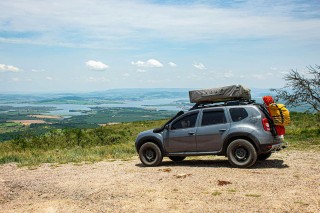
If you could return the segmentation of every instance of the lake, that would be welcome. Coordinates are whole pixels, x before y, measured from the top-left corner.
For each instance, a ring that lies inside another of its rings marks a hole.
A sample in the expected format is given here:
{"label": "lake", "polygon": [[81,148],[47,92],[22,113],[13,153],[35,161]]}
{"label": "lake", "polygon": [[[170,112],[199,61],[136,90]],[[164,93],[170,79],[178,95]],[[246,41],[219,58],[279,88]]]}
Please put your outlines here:
{"label": "lake", "polygon": [[[26,103],[20,104],[0,104],[0,105],[5,106],[21,107],[32,106],[37,107],[41,106],[46,107],[53,107],[56,109],[46,113],[42,114],[65,116],[63,117],[85,114],[80,111],[90,111],[96,107],[103,107],[107,108],[114,107],[130,107],[147,109],[162,110],[173,111],[188,110],[194,105],[189,103],[189,99],[173,98],[157,98],[155,99],[150,99],[134,101],[130,100],[126,101],[121,101],[121,103],[107,104],[90,105],[76,104],[45,104],[41,103],[37,104],[30,104]],[[298,111],[303,112],[307,108],[300,107],[295,108],[289,108],[290,111]],[[257,100],[257,102],[262,102],[262,97],[255,97],[254,100]],[[4,113],[6,112],[1,112]]]}
{"label": "lake", "polygon": [[23,107],[29,106],[34,107],[40,107],[38,106],[47,107],[52,107],[56,108],[56,109],[44,114],[53,115],[70,116],[75,115],[79,115],[84,114],[79,111],[91,111],[91,108],[100,107],[129,107],[149,109],[159,110],[176,111],[184,110],[190,108],[188,105],[188,100],[175,99],[171,99],[165,98],[167,99],[153,99],[137,101],[121,101],[124,103],[118,104],[106,104],[92,105],[70,104],[25,104],[27,103],[21,104],[0,104],[0,105],[4,106]]}

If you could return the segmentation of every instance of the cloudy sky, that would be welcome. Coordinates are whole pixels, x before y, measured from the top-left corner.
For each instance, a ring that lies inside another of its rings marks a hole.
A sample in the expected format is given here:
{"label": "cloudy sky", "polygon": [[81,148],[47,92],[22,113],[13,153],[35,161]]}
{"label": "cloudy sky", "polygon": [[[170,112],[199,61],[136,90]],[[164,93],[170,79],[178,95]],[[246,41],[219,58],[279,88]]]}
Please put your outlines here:
{"label": "cloudy sky", "polygon": [[10,1],[0,1],[0,92],[68,92],[104,90],[114,88],[207,88],[233,84],[243,84],[252,88],[282,87],[284,84],[282,76],[293,68],[303,72],[308,65],[320,64],[320,0],[259,0],[255,1],[235,0],[178,0],[174,1],[164,0],[57,0],[53,1],[37,0],[12,0]]}

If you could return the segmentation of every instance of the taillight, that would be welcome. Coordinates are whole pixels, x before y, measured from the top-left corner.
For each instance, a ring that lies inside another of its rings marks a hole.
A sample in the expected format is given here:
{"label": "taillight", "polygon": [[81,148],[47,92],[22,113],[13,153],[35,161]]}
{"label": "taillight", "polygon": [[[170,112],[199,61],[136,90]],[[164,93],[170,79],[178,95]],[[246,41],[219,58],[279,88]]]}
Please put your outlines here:
{"label": "taillight", "polygon": [[270,125],[267,118],[263,118],[262,121],[263,127],[265,131],[270,131]]}

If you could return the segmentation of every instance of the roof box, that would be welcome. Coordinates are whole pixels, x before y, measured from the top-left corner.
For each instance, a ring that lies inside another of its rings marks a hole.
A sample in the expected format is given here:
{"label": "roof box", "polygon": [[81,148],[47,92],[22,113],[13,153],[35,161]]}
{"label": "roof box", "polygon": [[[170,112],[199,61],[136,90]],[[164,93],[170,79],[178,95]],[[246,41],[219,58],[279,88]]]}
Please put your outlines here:
{"label": "roof box", "polygon": [[250,101],[251,100],[251,96],[250,89],[243,87],[245,86],[239,85],[230,85],[232,86],[227,86],[216,88],[197,90],[189,91],[189,94],[190,102],[199,104],[202,103],[213,103],[230,101],[235,100],[246,100]]}

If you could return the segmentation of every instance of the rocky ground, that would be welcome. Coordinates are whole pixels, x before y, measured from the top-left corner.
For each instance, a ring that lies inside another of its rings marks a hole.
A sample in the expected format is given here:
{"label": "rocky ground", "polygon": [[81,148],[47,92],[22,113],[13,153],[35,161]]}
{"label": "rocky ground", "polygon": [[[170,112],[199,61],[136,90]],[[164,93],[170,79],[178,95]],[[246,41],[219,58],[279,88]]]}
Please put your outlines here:
{"label": "rocky ground", "polygon": [[12,163],[0,166],[0,212],[218,212],[320,212],[320,152],[300,151],[284,151],[273,154],[269,160],[258,162],[250,169],[231,168],[226,158],[220,157],[187,158],[184,162],[175,163],[166,158],[160,166],[151,168],[143,167],[137,157],[129,161],[113,161],[90,164],[43,165],[36,168],[18,167]]}

